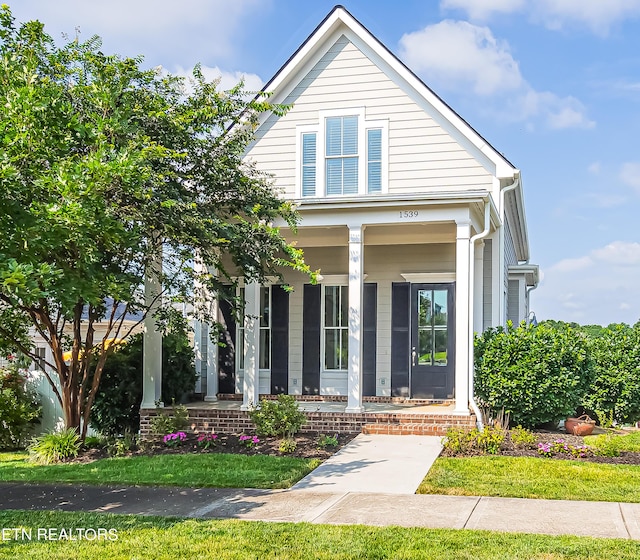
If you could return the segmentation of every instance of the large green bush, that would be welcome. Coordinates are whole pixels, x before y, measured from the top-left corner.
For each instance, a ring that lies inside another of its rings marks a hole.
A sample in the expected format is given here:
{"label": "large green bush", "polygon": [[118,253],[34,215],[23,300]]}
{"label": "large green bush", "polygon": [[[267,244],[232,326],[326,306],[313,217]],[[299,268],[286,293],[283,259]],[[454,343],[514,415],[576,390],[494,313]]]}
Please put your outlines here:
{"label": "large green bush", "polygon": [[19,369],[17,365],[13,364],[0,370],[0,449],[13,449],[23,447],[31,429],[38,420],[41,410],[36,393],[29,385],[26,375],[26,370]]}
{"label": "large green bush", "polygon": [[509,323],[507,328],[489,329],[476,339],[475,350],[475,391],[480,402],[494,410],[504,409],[510,416],[511,424],[527,427],[533,427],[549,422],[554,422],[573,414],[582,402],[592,380],[593,370],[588,343],[585,335],[565,325],[514,326]]}
{"label": "large green bush", "polygon": [[602,424],[609,424],[615,421],[621,423],[631,423],[640,420],[640,322],[631,327],[624,324],[611,325],[602,332],[599,337],[591,340],[592,355],[595,367],[595,376],[584,402],[586,408],[595,411]]}
{"label": "large green bush", "polygon": [[[91,424],[100,433],[110,436],[120,435],[126,432],[136,433],[139,429],[139,409],[142,398],[142,365],[143,343],[142,333],[132,337],[127,343],[120,346],[106,361],[99,388],[92,411]],[[170,332],[163,337],[162,377],[162,400],[166,403],[170,403],[174,400],[179,402],[185,394],[193,391],[196,379],[193,349],[186,334],[182,332]]]}
{"label": "large green bush", "polygon": [[253,409],[248,413],[256,428],[258,435],[277,436],[283,438],[290,439],[297,433],[306,422],[306,417],[304,413],[300,408],[294,396],[289,395],[279,394],[276,400],[270,400],[262,399],[258,408]]}

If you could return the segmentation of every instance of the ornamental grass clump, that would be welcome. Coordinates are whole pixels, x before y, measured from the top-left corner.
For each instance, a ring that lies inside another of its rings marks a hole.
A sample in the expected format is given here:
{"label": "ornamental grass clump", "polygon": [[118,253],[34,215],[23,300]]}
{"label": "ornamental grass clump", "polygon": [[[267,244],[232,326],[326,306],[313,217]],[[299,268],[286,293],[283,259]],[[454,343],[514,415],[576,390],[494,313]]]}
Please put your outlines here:
{"label": "ornamental grass clump", "polygon": [[34,438],[28,448],[30,461],[40,464],[49,464],[56,463],[71,459],[77,456],[81,446],[81,439],[74,427],[60,432],[46,433]]}

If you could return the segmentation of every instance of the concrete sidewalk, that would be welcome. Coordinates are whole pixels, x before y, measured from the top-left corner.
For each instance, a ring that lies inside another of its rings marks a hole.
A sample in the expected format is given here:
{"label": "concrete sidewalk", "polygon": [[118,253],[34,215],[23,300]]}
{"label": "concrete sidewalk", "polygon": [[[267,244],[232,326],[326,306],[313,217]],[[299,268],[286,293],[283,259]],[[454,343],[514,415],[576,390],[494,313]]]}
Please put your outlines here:
{"label": "concrete sidewalk", "polygon": [[442,449],[440,437],[430,436],[418,436],[368,435],[360,434],[338,452],[293,486],[292,490],[305,490],[317,492],[329,492],[341,494],[352,492],[383,492],[387,494],[414,494],[420,484],[439,455]]}
{"label": "concrete sidewalk", "polygon": [[477,529],[508,532],[619,538],[640,540],[640,504],[597,502],[581,502],[506,498],[370,493],[336,493],[305,490],[272,490],[194,489],[147,487],[106,487],[67,485],[26,485],[18,483],[2,483],[0,487],[0,509],[84,511],[103,513],[178,516],[184,517],[337,524],[354,524],[434,528]]}

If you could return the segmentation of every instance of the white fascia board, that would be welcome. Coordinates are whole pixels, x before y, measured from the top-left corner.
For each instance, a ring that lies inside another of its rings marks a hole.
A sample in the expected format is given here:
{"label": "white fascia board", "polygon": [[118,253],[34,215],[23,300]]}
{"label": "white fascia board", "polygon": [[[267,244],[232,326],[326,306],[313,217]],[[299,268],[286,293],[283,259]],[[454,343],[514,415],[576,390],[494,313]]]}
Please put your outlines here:
{"label": "white fascia board", "polygon": [[[445,191],[429,193],[408,194],[354,196],[339,196],[315,199],[311,198],[299,199],[292,201],[298,211],[303,212],[307,210],[325,210],[348,208],[378,208],[404,206],[410,206],[442,204],[466,204],[482,202],[492,195],[486,190],[475,190],[462,193],[458,191]],[[496,209],[492,201],[492,208]]]}

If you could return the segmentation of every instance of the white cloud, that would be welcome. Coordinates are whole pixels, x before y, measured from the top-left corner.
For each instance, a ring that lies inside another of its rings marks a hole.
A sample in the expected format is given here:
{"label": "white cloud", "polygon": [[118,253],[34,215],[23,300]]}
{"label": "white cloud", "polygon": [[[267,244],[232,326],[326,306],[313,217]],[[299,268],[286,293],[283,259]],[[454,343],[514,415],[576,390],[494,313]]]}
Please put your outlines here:
{"label": "white cloud", "polygon": [[593,260],[588,256],[582,256],[584,257],[563,259],[551,267],[551,270],[556,270],[564,272],[571,272],[587,268],[593,264]]}
{"label": "white cloud", "polygon": [[[245,17],[263,5],[260,0],[189,0],[185,2],[177,2],[170,0],[111,0],[107,2],[89,2],[85,0],[21,0],[11,7],[18,22],[37,18],[45,24],[45,30],[57,41],[63,32],[74,37],[76,28],[80,29],[80,40],[87,39],[96,34],[104,39],[105,52],[131,56],[143,55],[152,66],[161,63],[168,67],[180,64],[186,66],[197,62],[210,63],[232,55]],[[209,37],[206,41],[193,39],[197,37]]]}
{"label": "white cloud", "polygon": [[539,23],[552,30],[561,30],[571,26],[585,27],[599,35],[607,35],[612,25],[624,20],[640,16],[640,0],[538,0],[526,2],[519,0],[441,0],[440,5],[443,10],[452,9],[465,11],[470,19],[484,21],[488,20],[492,15],[518,12],[525,13],[533,21]]}
{"label": "white cloud", "polygon": [[447,89],[496,99],[495,106],[488,104],[488,109],[501,114],[505,120],[526,121],[540,118],[549,129],[579,128],[592,128],[596,124],[586,116],[586,110],[580,101],[571,96],[561,97],[549,91],[538,91],[523,78],[518,63],[511,53],[507,42],[497,40],[489,28],[462,21],[445,20],[421,30],[406,34],[400,39],[400,55],[407,64],[437,89]]}
{"label": "white cloud", "polygon": [[524,5],[524,0],[441,0],[441,8],[446,9],[458,9],[467,12],[470,18],[476,20],[482,20],[486,19],[495,13],[510,13],[518,11],[522,9]]}
{"label": "white cloud", "polygon": [[640,13],[640,0],[539,0],[528,4],[531,8],[534,21],[539,21],[550,29],[558,30],[576,24],[588,27],[595,33],[601,35],[606,35],[612,25],[626,19],[638,17]]}
{"label": "white cloud", "polygon": [[544,283],[534,293],[534,309],[539,319],[557,319],[584,323],[607,324],[615,322],[635,323],[640,317],[640,284],[637,280],[640,275],[640,242],[613,241],[605,246],[596,248],[579,257],[564,259],[546,269]]}
{"label": "white cloud", "polygon": [[489,28],[476,26],[466,22],[446,20],[413,33],[406,34],[400,39],[401,54],[408,66],[418,73],[424,72],[439,81],[447,82],[455,86],[466,87],[470,85],[475,94],[490,95],[504,89],[511,90],[522,87],[523,81],[517,63],[510,53],[508,45],[497,41]]}
{"label": "white cloud", "polygon": [[592,251],[591,254],[595,262],[599,262],[605,264],[621,266],[635,266],[640,265],[640,243],[635,242],[631,243],[618,241],[615,241],[602,248]]}
{"label": "white cloud", "polygon": [[619,175],[620,180],[626,185],[631,187],[635,190],[640,194],[640,163],[636,162],[628,162],[623,164],[620,170]]}

